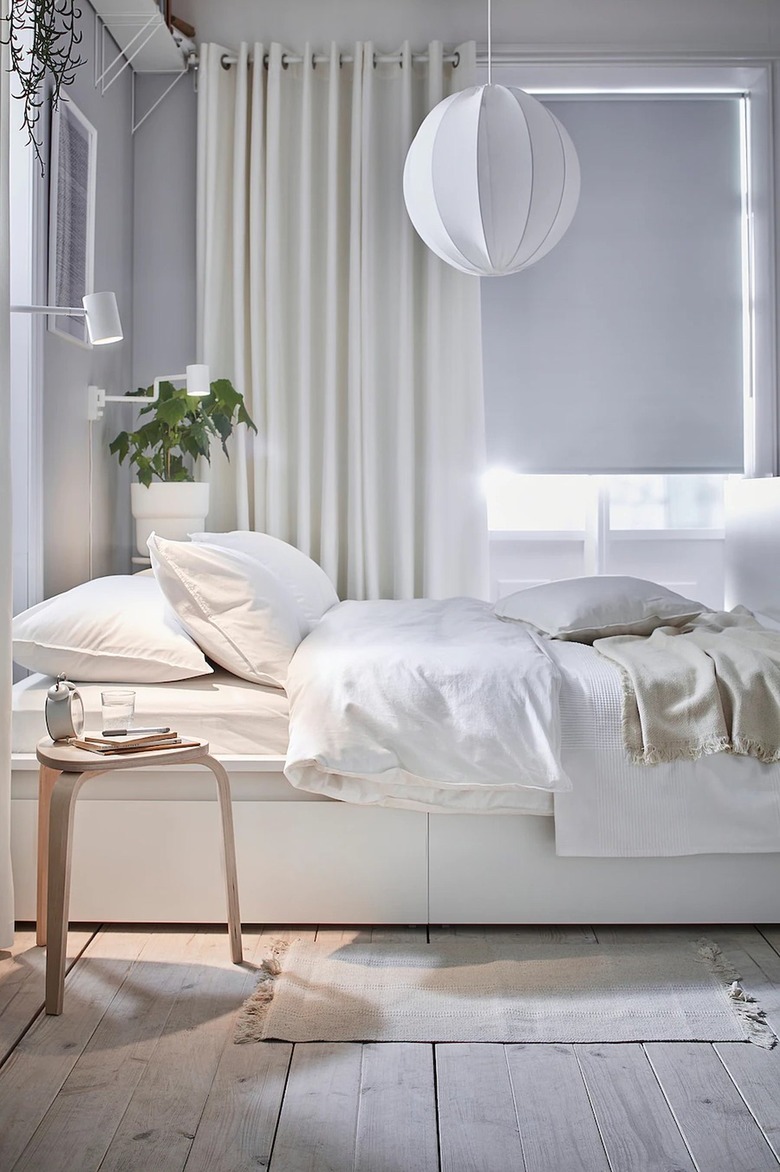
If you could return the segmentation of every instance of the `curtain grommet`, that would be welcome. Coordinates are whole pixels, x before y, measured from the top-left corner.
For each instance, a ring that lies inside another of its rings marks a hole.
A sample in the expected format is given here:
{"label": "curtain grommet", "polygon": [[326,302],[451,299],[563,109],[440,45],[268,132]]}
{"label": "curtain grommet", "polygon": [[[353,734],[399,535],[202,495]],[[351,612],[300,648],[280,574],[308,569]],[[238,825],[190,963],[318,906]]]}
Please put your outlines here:
{"label": "curtain grommet", "polygon": [[229,58],[228,54],[222,54],[220,58],[220,64],[223,70],[227,71],[231,68],[232,64]]}
{"label": "curtain grommet", "polygon": [[452,63],[453,69],[458,67],[460,63],[461,57],[460,52],[456,50],[454,54]]}

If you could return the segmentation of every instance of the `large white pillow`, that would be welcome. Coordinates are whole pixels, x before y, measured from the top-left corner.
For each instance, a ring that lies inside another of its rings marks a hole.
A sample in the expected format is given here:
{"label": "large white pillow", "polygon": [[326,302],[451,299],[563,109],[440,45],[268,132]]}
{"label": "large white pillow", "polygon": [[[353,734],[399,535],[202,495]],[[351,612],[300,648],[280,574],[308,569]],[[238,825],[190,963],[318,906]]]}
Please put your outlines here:
{"label": "large white pillow", "polygon": [[528,588],[499,600],[494,609],[498,618],[526,622],[552,638],[589,643],[598,638],[621,634],[648,635],[661,625],[681,625],[708,609],[703,604],[686,598],[656,583],[628,576],[610,575],[559,580]]}
{"label": "large white pillow", "polygon": [[201,676],[213,672],[202,652],[177,621],[154,578],[129,575],[94,579],[38,604],[13,619],[13,658],[20,666],[49,675],[65,673],[70,680],[133,683],[159,683]]}
{"label": "large white pillow", "polygon": [[192,542],[209,544],[241,552],[257,560],[281,579],[294,596],[303,614],[310,624],[317,622],[323,614],[339,601],[338,596],[330,579],[318,564],[297,548],[275,537],[264,533],[248,531],[235,531],[226,533],[191,533]]}
{"label": "large white pillow", "polygon": [[148,545],[156,579],[182,625],[210,658],[240,678],[275,687],[285,687],[288,666],[293,653],[309,628],[286,584],[275,574],[255,559],[239,551],[203,543],[169,541],[152,533]]}

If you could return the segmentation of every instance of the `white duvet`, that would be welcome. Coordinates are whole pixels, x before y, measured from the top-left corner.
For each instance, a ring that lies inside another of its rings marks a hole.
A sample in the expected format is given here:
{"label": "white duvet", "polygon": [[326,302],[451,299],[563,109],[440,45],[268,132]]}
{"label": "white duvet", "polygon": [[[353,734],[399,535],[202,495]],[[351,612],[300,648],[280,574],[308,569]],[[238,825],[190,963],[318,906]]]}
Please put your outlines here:
{"label": "white duvet", "polygon": [[355,803],[427,810],[453,810],[496,813],[529,811],[529,791],[562,792],[572,788],[561,764],[559,714],[560,675],[539,638],[524,625],[497,621],[490,604],[469,597],[443,600],[345,602],[333,607],[300,645],[291,662],[287,684],[290,711],[290,735],[285,774],[294,786]]}

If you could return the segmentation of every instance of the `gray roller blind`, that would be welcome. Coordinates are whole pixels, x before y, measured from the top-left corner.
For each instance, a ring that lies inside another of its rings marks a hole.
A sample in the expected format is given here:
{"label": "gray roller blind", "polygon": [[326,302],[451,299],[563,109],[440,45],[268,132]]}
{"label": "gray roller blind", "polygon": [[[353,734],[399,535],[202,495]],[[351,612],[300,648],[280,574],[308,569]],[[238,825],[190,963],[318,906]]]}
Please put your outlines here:
{"label": "gray roller blind", "polygon": [[546,102],[570,133],[579,154],[582,174],[581,202],[569,232],[549,255],[526,271],[508,277],[482,279],[483,343],[489,463],[525,472],[609,473],[738,471],[742,469],[742,292],[739,98],[560,100]]}

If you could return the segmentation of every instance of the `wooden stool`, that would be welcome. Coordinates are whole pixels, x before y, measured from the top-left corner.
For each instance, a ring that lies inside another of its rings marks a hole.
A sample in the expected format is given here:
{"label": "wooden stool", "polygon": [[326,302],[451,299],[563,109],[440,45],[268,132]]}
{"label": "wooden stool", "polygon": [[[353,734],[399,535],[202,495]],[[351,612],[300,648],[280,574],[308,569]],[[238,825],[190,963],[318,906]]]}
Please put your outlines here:
{"label": "wooden stool", "polygon": [[227,898],[228,927],[232,961],[237,964],[242,961],[242,949],[233,822],[229,778],[223,766],[209,754],[209,744],[203,740],[195,746],[111,756],[104,756],[75,748],[64,742],[53,742],[47,738],[38,743],[36,754],[41,767],[39,777],[37,900],[37,944],[47,946],[45,1007],[48,1015],[62,1014],[70,889],[72,832],[76,799],[83,782],[117,769],[134,769],[187,763],[202,765],[211,770],[216,780],[221,818]]}

